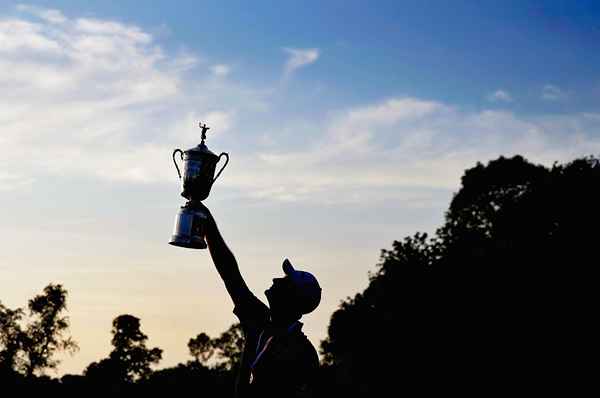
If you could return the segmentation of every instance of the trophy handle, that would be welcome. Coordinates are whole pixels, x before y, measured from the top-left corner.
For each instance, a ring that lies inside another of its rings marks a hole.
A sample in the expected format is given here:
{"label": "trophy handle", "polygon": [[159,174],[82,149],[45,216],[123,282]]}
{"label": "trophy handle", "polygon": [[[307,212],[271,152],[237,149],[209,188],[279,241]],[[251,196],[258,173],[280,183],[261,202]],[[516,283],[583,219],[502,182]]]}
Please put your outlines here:
{"label": "trophy handle", "polygon": [[179,177],[181,180],[181,174],[175,158],[176,153],[180,152],[181,160],[183,160],[184,156],[184,155],[183,151],[179,149],[175,149],[172,154],[173,160],[174,163]]}
{"label": "trophy handle", "polygon": [[219,155],[217,163],[219,162],[221,157],[224,156],[225,156],[226,160],[225,164],[222,167],[217,174],[213,180],[213,184],[215,182],[228,163],[229,161],[229,157],[227,153],[224,152]]}

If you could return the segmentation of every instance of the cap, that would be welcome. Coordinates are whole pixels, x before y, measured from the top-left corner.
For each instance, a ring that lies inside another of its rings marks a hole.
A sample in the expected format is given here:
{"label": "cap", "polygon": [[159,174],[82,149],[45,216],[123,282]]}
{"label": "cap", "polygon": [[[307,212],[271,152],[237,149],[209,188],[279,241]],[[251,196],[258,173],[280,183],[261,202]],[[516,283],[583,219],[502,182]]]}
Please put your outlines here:
{"label": "cap", "polygon": [[305,314],[312,312],[319,304],[321,299],[321,288],[317,280],[313,274],[305,271],[296,270],[288,259],[284,259],[282,267],[285,275],[289,277],[295,287],[297,296],[300,298],[300,310]]}

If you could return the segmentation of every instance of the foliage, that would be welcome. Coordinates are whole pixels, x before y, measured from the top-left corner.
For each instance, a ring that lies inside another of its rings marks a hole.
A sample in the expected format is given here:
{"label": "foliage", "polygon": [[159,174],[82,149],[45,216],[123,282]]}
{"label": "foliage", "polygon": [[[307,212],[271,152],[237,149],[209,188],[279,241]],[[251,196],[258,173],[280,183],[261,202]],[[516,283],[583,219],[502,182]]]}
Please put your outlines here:
{"label": "foliage", "polygon": [[242,328],[239,323],[236,323],[231,326],[217,338],[213,342],[218,357],[221,361],[219,366],[227,370],[232,370],[237,368],[241,360],[244,344],[244,337]]}
{"label": "foliage", "polygon": [[93,379],[103,379],[127,383],[146,378],[152,373],[151,366],[156,364],[162,359],[162,350],[158,348],[147,349],[146,342],[148,338],[140,329],[140,319],[131,315],[125,314],[117,317],[113,320],[112,329],[112,341],[113,349],[108,358],[103,359],[99,362],[95,362],[89,365],[85,372],[87,376]]}
{"label": "foliage", "polygon": [[320,345],[324,363],[340,394],[382,394],[388,389],[426,393],[477,390],[492,385],[507,389],[528,375],[532,381],[531,369],[558,378],[570,373],[560,361],[573,362],[572,351],[563,349],[562,341],[568,340],[572,346],[585,351],[585,344],[591,342],[589,318],[592,312],[593,270],[595,230],[600,221],[597,201],[600,191],[600,164],[596,158],[578,159],[566,165],[555,165],[551,168],[531,164],[518,155],[509,159],[501,157],[484,165],[478,164],[463,175],[461,188],[454,196],[446,215],[445,223],[432,238],[420,233],[393,243],[392,250],[383,250],[377,271],[371,274],[368,287],[362,292],[344,301],[331,317],[327,339]]}
{"label": "foliage", "polygon": [[215,351],[215,348],[210,337],[206,333],[202,332],[195,337],[190,339],[188,343],[188,347],[191,355],[197,363],[206,364],[213,355]]}
{"label": "foliage", "polygon": [[216,369],[207,367],[198,362],[194,361],[187,364],[180,364],[175,367],[167,368],[158,370],[152,373],[149,378],[142,380],[138,383],[139,388],[138,393],[141,395],[145,394],[151,396],[169,396],[176,392],[193,392],[206,396],[213,396],[226,397],[232,395],[227,393],[232,391],[233,379],[233,372],[223,371]]}
{"label": "foliage", "polygon": [[23,324],[24,311],[20,308],[12,310],[0,305],[0,351],[2,367],[23,373],[29,378],[36,372],[42,373],[46,369],[55,369],[60,362],[54,356],[60,352],[74,353],[79,347],[70,336],[66,336],[69,326],[69,318],[63,314],[67,309],[66,303],[67,291],[59,284],[50,284],[44,288],[42,294],[36,296],[29,301],[27,324]]}
{"label": "foliage", "polygon": [[24,335],[20,323],[23,316],[23,311],[19,308],[12,310],[6,307],[0,302],[0,369],[7,371],[16,369],[18,366],[17,360],[21,348]]}
{"label": "foliage", "polygon": [[188,343],[188,347],[195,362],[207,365],[210,359],[216,357],[216,361],[213,361],[214,366],[219,369],[228,370],[236,369],[240,362],[244,345],[244,337],[242,327],[238,322],[231,326],[217,338],[210,338],[206,333],[201,333],[194,338],[190,339]]}

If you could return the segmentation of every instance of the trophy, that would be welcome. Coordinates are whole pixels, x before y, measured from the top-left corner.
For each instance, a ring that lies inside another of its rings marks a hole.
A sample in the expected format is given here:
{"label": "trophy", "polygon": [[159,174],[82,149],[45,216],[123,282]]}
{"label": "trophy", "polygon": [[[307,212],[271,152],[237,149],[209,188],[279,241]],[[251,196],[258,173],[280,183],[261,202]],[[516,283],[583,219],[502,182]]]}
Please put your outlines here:
{"label": "trophy", "polygon": [[[182,190],[181,195],[188,200],[185,205],[181,206],[175,218],[174,230],[169,244],[181,247],[199,249],[206,249],[207,245],[204,239],[207,216],[198,204],[209,196],[211,187],[226,166],[229,160],[228,154],[223,152],[218,156],[209,150],[205,144],[206,133],[210,128],[200,122],[199,126],[202,130],[201,143],[197,146],[188,150],[174,149],[172,157],[179,177],[182,181]],[[214,177],[216,166],[222,156],[226,158],[225,163]],[[183,178],[182,176],[176,158],[177,153],[183,162]]]}

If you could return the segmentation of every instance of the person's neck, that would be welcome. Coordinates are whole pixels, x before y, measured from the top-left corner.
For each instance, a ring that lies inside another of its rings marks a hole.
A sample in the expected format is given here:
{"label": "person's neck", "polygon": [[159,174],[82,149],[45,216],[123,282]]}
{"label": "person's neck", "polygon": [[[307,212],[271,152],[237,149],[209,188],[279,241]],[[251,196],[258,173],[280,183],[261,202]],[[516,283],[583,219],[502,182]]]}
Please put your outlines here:
{"label": "person's neck", "polygon": [[274,328],[279,329],[286,329],[290,327],[290,326],[300,319],[300,317],[294,316],[272,316],[271,323]]}

